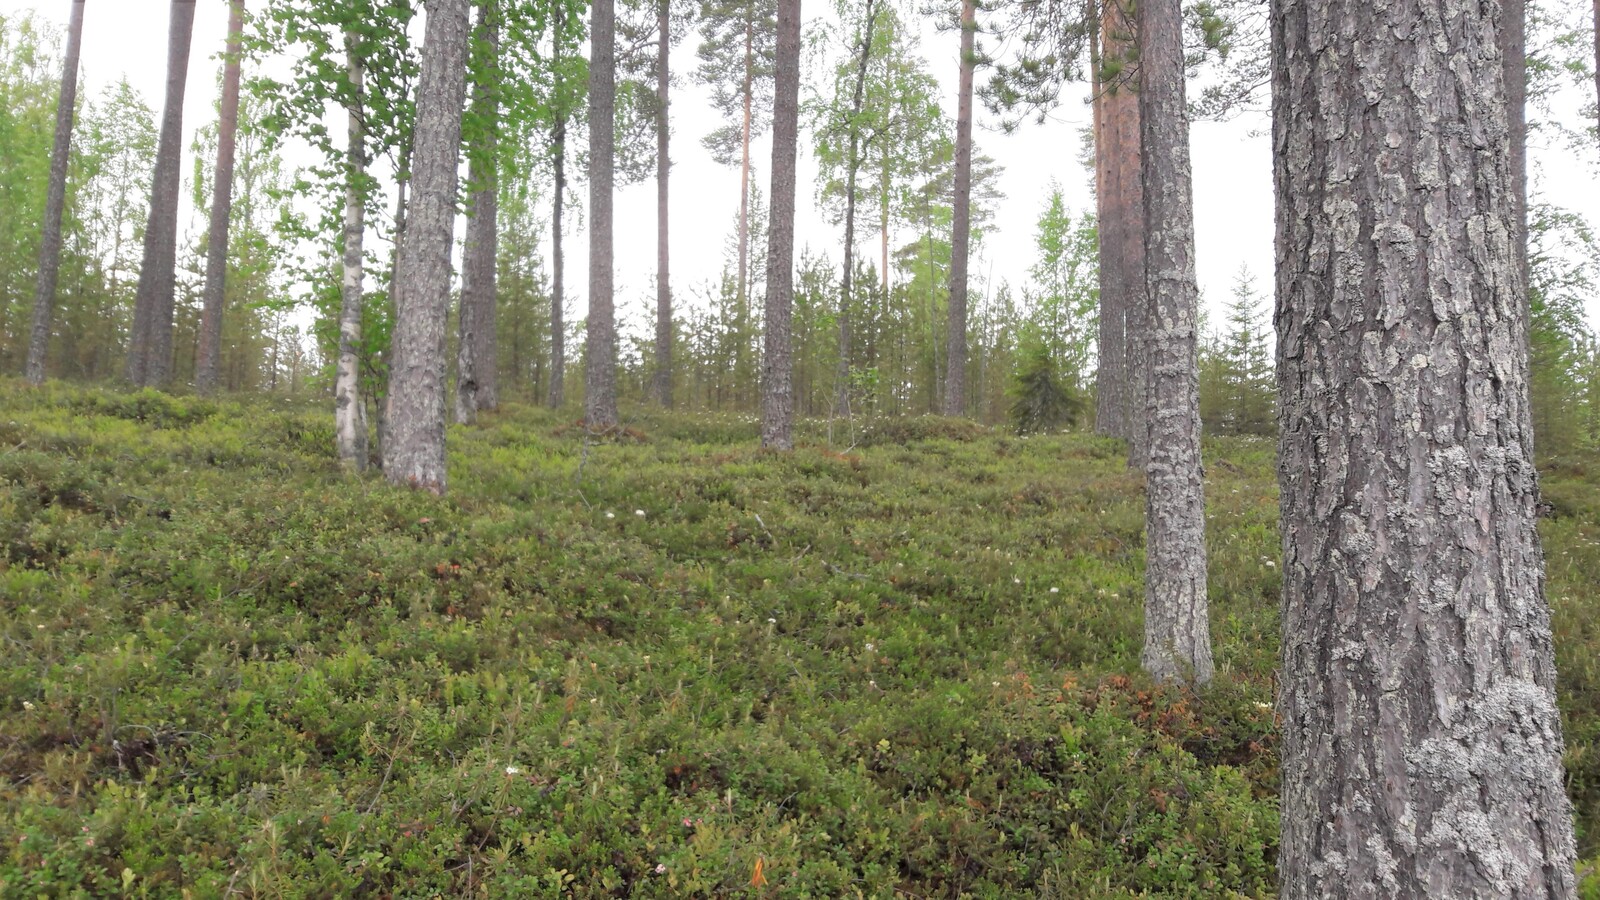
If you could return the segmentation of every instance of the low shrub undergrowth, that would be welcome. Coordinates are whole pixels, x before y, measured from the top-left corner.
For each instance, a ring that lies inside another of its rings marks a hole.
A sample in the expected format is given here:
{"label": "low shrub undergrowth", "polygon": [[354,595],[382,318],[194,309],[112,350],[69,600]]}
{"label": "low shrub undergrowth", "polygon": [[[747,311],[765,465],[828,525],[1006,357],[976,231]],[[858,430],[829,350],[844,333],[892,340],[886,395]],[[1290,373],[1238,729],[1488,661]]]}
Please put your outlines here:
{"label": "low shrub undergrowth", "polygon": [[[43,895],[965,897],[1270,896],[1274,893],[1277,769],[1272,697],[1277,638],[1276,501],[1270,441],[1208,442],[1211,592],[1219,680],[1200,694],[1156,687],[1138,674],[1142,564],[1142,490],[1113,443],[1079,434],[1017,438],[942,419],[876,424],[845,453],[815,443],[786,456],[757,451],[748,420],[632,415],[641,440],[589,442],[568,416],[517,405],[450,433],[450,494],[444,501],[338,473],[325,409],[264,401],[202,401],[11,385],[0,409],[0,698],[0,895]],[[1594,610],[1600,541],[1593,519],[1546,520],[1574,794],[1591,856],[1600,794],[1600,673]],[[1562,475],[1563,507],[1593,502],[1592,483]]]}

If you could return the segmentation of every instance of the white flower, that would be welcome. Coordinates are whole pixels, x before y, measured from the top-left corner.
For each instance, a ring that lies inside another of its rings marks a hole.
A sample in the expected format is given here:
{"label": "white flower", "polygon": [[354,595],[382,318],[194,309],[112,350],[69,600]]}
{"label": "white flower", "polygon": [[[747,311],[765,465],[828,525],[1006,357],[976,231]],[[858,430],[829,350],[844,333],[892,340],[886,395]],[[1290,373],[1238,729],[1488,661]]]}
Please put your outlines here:
{"label": "white flower", "polygon": [[615,517],[614,512],[608,511],[605,513],[606,519],[614,519]]}
{"label": "white flower", "polygon": [[1275,568],[1276,566],[1275,562],[1269,560],[1264,564],[1269,568]]}
{"label": "white flower", "polygon": [[1022,583],[1020,579],[1021,578],[1015,577],[1013,579],[1013,583],[1019,585]]}
{"label": "white flower", "polygon": [[1059,594],[1059,587],[1051,587],[1048,591],[1052,594]]}
{"label": "white flower", "polygon": [[1257,708],[1264,710],[1272,710],[1273,708],[1272,704],[1264,702],[1256,702]]}
{"label": "white flower", "polygon": [[874,643],[868,641],[865,645],[865,649],[870,652],[875,651],[876,648]]}
{"label": "white flower", "polygon": [[770,624],[776,624],[776,620],[775,618],[771,618],[770,617],[766,620]]}
{"label": "white flower", "polygon": [[643,509],[636,509],[634,514],[638,517],[645,517],[646,513]]}
{"label": "white flower", "polygon": [[520,768],[514,765],[509,765],[505,767],[505,774],[509,776],[514,776],[520,774],[521,770]]}
{"label": "white flower", "polygon": [[29,701],[24,701],[23,706],[25,710],[31,711],[35,708],[33,703]]}
{"label": "white flower", "polygon": [[664,863],[658,863],[655,869],[655,874],[663,874],[668,870]]}

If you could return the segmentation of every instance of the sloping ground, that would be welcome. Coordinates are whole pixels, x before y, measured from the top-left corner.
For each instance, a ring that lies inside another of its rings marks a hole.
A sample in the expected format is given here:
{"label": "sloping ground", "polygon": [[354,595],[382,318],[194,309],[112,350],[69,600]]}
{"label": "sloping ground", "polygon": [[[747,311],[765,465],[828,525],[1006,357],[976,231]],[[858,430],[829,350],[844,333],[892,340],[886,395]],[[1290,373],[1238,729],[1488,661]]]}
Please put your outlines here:
{"label": "sloping ground", "polygon": [[[1270,441],[1208,443],[1213,615],[1220,681],[1199,696],[1154,689],[1139,673],[1143,501],[1114,444],[1079,435],[1020,440],[943,420],[903,420],[866,428],[843,455],[814,444],[786,458],[755,451],[755,424],[743,418],[635,416],[629,440],[594,444],[546,411],[517,406],[451,436],[451,496],[441,501],[338,475],[328,413],[314,406],[193,400],[0,383],[0,731],[0,894],[331,895],[921,897],[1272,896],[1277,811],[1272,699],[1277,634],[1276,501]],[[1572,785],[1590,857],[1600,825],[1600,660],[1600,489],[1579,461],[1567,460],[1547,479],[1550,592],[1557,609]]]}

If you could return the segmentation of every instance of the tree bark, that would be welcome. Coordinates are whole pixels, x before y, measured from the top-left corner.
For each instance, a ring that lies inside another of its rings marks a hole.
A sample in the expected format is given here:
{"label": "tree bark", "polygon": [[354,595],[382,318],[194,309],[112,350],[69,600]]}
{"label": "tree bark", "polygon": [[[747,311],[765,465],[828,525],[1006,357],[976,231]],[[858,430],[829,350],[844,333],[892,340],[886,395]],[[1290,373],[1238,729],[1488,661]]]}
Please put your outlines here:
{"label": "tree bark", "polygon": [[1593,16],[1592,23],[1594,27],[1595,73],[1595,81],[1597,101],[1597,115],[1600,115],[1600,0],[1594,0],[1593,7]]}
{"label": "tree bark", "polygon": [[128,380],[139,386],[165,386],[171,375],[173,305],[174,301],[178,204],[181,187],[182,128],[183,108],[195,10],[194,0],[173,0],[170,13],[166,95],[151,192],[151,205],[145,232],[144,251],[136,297],[134,321],[125,373]]}
{"label": "tree bark", "polygon": [[615,102],[615,0],[594,0],[591,8],[592,34],[589,90],[590,114],[590,151],[589,162],[590,190],[590,296],[586,327],[585,382],[586,423],[591,430],[610,430],[618,425],[613,270],[613,191]]}
{"label": "tree bark", "polygon": [[1145,632],[1142,664],[1157,679],[1209,682],[1213,669],[1208,613],[1203,479],[1201,461],[1197,347],[1198,290],[1195,270],[1192,189],[1181,0],[1139,0],[1137,11],[1141,51],[1139,104],[1143,147],[1142,160],[1148,299],[1146,349],[1149,383],[1148,402],[1139,408],[1148,424]]}
{"label": "tree bark", "polygon": [[970,204],[972,169],[973,84],[976,64],[975,43],[975,0],[963,0],[961,15],[961,52],[955,160],[953,212],[952,256],[949,272],[947,370],[943,413],[949,416],[962,416],[966,414],[967,313],[968,269],[970,246]]}
{"label": "tree bark", "polygon": [[[388,273],[388,305],[392,317],[396,297],[398,296],[399,250],[407,230],[407,222],[410,205],[411,164],[414,141],[409,139],[401,143],[399,162],[396,173],[396,196],[393,233],[394,257]],[[381,468],[383,456],[383,448],[388,442],[388,392],[389,354],[387,349],[377,351],[378,371],[375,375],[381,374],[382,396],[374,399],[379,464]]]}
{"label": "tree bark", "polygon": [[[1502,0],[1502,20],[1501,37],[1506,107],[1510,146],[1511,186],[1514,204],[1513,216],[1518,228],[1512,244],[1525,289],[1529,280],[1527,239],[1528,207],[1526,98],[1527,86],[1526,59],[1526,0]],[[1520,302],[1527,315],[1527,299],[1525,295]]]}
{"label": "tree bark", "polygon": [[217,389],[224,309],[240,88],[244,0],[231,0],[229,26],[220,111],[217,155],[213,184],[213,198],[207,245],[207,271],[196,366],[196,389],[203,394],[213,393]]}
{"label": "tree bark", "polygon": [[1282,896],[1286,898],[1401,897],[1574,897],[1574,837],[1562,771],[1563,748],[1542,553],[1536,528],[1538,489],[1529,422],[1528,344],[1501,45],[1499,4],[1371,4],[1361,0],[1273,0],[1278,365],[1284,597],[1282,667]]}
{"label": "tree bark", "polygon": [[1110,107],[1115,86],[1103,81],[1103,57],[1114,49],[1110,8],[1088,0],[1090,22],[1096,23],[1096,32],[1090,40],[1093,132],[1095,140],[1095,160],[1099,294],[1096,388],[1096,433],[1125,438],[1128,418],[1124,321],[1126,296],[1120,282],[1121,268],[1117,261],[1117,203],[1122,189],[1115,179],[1120,169],[1115,165],[1117,146]]}
{"label": "tree bark", "polygon": [[468,37],[468,0],[430,0],[428,10],[413,140],[412,206],[398,252],[392,358],[388,396],[388,435],[383,447],[385,475],[391,483],[442,494],[447,486],[445,439],[445,330],[450,297],[451,263]]}
{"label": "tree bark", "polygon": [[84,10],[84,0],[74,0],[69,21],[68,41],[59,96],[44,223],[40,249],[38,274],[29,347],[24,374],[29,384],[38,386],[43,383],[50,338],[62,243],[61,233],[75,113]]}
{"label": "tree bark", "polygon": [[844,251],[838,319],[838,358],[834,407],[835,415],[849,416],[849,394],[851,366],[851,304],[853,299],[855,256],[855,235],[857,200],[856,192],[860,165],[860,118],[864,104],[865,85],[870,63],[876,13],[875,0],[865,0],[864,22],[850,109],[849,144],[847,161]]}
{"label": "tree bark", "polygon": [[473,137],[477,144],[469,164],[469,179],[472,189],[463,257],[463,274],[458,325],[457,385],[454,420],[460,424],[472,424],[479,410],[493,408],[496,400],[496,269],[498,245],[498,87],[499,21],[491,0],[480,0],[478,39],[486,56],[479,83],[474,86],[473,117],[480,131]]}
{"label": "tree bark", "polygon": [[365,208],[362,183],[365,177],[365,138],[360,106],[364,97],[364,68],[358,47],[359,38],[354,31],[347,31],[345,37],[348,61],[348,76],[357,104],[347,110],[347,167],[344,203],[342,298],[339,323],[340,339],[335,385],[335,422],[336,448],[342,465],[346,470],[358,472],[365,470],[369,458],[368,431],[365,408],[360,389],[360,359],[364,289],[364,256]]}
{"label": "tree bark", "polygon": [[1138,72],[1137,23],[1124,0],[1105,0],[1100,9],[1102,70],[1115,60],[1114,75],[1096,92],[1101,104],[1099,132],[1106,140],[1097,144],[1097,176],[1106,187],[1098,198],[1101,314],[1099,326],[1099,370],[1097,374],[1097,431],[1128,440],[1132,467],[1143,469],[1146,421],[1142,415],[1147,396],[1139,347],[1146,300],[1145,267],[1145,238],[1140,109],[1136,80],[1126,73]]}
{"label": "tree bark", "polygon": [[658,0],[657,92],[659,105],[657,127],[658,244],[657,298],[655,395],[662,408],[671,410],[673,403],[673,367],[672,363],[673,335],[669,231],[670,118],[669,109],[671,33],[670,0]]}
{"label": "tree bark", "polygon": [[[738,250],[737,296],[739,316],[742,328],[748,312],[749,232],[749,192],[751,176],[751,146],[753,123],[753,83],[754,79],[753,22],[746,20],[746,56],[743,85],[742,150]],[[738,356],[743,359],[742,346]]]}
{"label": "tree bark", "polygon": [[551,353],[551,374],[548,397],[548,406],[558,409],[564,402],[565,346],[563,220],[566,179],[565,173],[566,151],[566,120],[562,118],[557,121],[553,140],[554,174],[552,221],[552,286],[551,309],[552,346]]}
{"label": "tree bark", "polygon": [[800,65],[801,0],[780,0],[778,7],[774,77],[773,145],[764,336],[763,420],[762,447],[782,451],[793,450],[794,391],[791,324],[793,303],[794,247]]}

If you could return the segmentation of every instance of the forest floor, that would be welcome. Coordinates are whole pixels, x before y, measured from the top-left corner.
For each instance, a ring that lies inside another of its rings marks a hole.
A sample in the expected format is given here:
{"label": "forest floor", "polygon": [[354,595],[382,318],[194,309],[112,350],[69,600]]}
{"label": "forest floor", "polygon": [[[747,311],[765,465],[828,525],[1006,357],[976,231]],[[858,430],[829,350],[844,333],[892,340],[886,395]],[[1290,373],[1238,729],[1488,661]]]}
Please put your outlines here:
{"label": "forest floor", "polygon": [[[792,456],[759,452],[751,417],[634,415],[628,440],[594,444],[558,414],[518,404],[450,434],[450,495],[442,500],[339,474],[328,411],[311,403],[192,399],[0,383],[0,895],[299,896],[980,897],[1273,896],[1277,822],[1273,696],[1280,586],[1272,441],[1215,439],[1205,444],[1216,683],[1197,694],[1156,687],[1139,674],[1143,495],[1115,443],[1079,434],[1022,439],[943,419],[885,421],[862,428],[847,453],[828,450],[816,423]],[[1600,844],[1600,458],[1547,464],[1544,523],[1574,797],[1586,859]]]}

